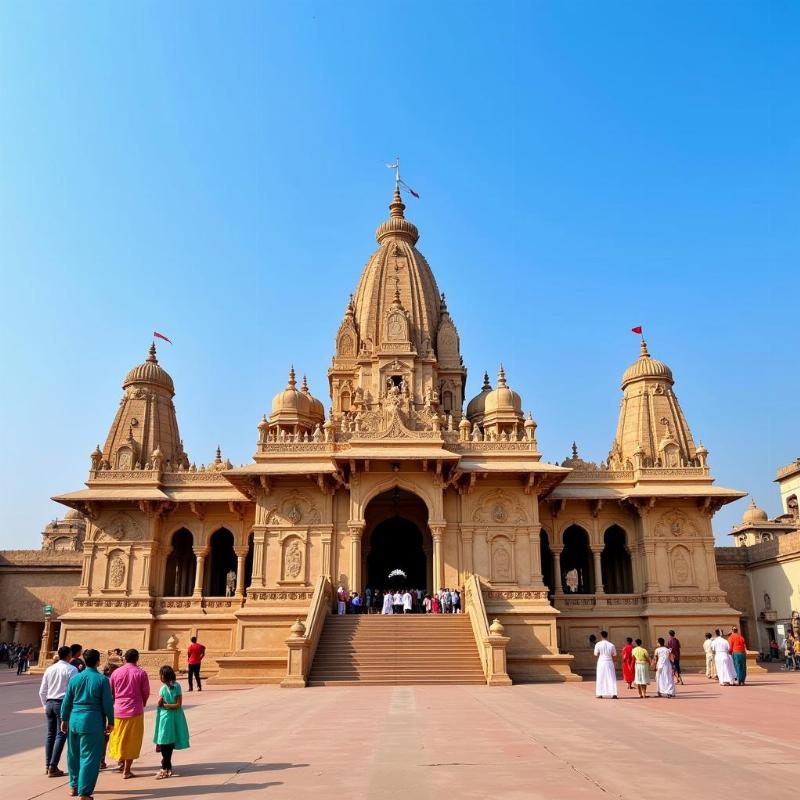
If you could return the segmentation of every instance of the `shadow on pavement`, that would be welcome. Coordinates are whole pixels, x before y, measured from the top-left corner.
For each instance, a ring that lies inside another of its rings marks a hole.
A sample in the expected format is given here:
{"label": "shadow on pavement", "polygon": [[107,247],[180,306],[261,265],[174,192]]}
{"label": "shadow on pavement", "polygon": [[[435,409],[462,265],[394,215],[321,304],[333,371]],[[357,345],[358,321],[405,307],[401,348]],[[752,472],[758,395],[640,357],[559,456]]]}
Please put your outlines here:
{"label": "shadow on pavement", "polygon": [[201,796],[207,794],[232,794],[237,792],[252,793],[251,796],[270,787],[284,785],[281,781],[242,784],[236,783],[218,783],[206,785],[188,785],[182,786],[171,783],[171,779],[160,781],[158,786],[149,789],[135,790],[137,789],[111,791],[99,789],[95,790],[94,797],[110,795],[121,800],[156,800],[160,798],[172,798]]}

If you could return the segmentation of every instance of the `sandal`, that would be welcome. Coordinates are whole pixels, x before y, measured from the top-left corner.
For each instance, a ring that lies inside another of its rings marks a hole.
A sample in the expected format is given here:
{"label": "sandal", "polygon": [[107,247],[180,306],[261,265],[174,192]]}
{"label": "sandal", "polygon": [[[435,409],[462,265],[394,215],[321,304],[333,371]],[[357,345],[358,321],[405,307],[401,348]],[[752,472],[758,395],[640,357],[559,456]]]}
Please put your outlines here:
{"label": "sandal", "polygon": [[122,774],[123,779],[129,779],[137,777],[134,773],[130,772],[127,772]]}
{"label": "sandal", "polygon": [[155,779],[158,780],[164,779],[170,776],[169,771],[167,770],[162,769],[156,774]]}

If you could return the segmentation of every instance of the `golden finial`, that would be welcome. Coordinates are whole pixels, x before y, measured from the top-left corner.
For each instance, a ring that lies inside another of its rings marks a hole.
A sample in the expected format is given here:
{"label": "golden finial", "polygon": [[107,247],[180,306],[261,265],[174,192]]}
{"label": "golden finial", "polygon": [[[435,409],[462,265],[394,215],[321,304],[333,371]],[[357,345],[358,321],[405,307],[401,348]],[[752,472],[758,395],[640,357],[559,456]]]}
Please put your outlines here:
{"label": "golden finial", "polygon": [[153,363],[157,363],[156,352],[156,346],[153,340],[149,349],[149,353],[146,361]]}

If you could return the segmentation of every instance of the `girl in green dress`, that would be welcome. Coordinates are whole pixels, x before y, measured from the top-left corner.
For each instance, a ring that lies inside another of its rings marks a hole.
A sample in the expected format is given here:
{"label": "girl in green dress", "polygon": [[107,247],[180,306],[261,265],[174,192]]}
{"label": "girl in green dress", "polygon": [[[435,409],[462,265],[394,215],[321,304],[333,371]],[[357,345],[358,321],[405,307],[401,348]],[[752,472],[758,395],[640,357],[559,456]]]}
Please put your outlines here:
{"label": "girl in green dress", "polygon": [[174,671],[169,665],[163,665],[160,670],[160,678],[162,682],[155,721],[154,740],[162,757],[162,769],[156,774],[156,779],[172,777],[172,752],[177,749],[187,749],[190,745],[188,727],[182,707],[182,692]]}

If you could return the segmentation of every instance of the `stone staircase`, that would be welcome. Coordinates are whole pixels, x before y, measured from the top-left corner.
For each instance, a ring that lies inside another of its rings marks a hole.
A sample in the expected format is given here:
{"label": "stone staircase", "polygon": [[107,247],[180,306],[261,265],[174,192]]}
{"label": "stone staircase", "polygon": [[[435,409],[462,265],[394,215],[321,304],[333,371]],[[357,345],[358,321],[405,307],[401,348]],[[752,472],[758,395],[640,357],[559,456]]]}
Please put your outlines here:
{"label": "stone staircase", "polygon": [[486,684],[485,677],[469,618],[466,614],[454,615],[435,615],[410,614],[406,615],[332,615],[326,619],[308,679],[309,686],[342,685]]}

